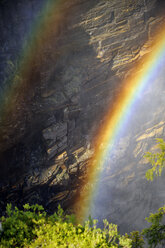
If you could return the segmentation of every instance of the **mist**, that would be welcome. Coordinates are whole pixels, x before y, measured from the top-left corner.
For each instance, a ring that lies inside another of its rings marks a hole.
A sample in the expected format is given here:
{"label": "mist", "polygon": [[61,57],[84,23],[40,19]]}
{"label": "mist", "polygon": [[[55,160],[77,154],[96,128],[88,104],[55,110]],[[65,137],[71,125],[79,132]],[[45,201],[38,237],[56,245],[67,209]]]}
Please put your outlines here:
{"label": "mist", "polygon": [[116,138],[112,148],[105,159],[102,172],[98,181],[98,188],[91,207],[90,212],[93,218],[99,219],[101,226],[101,221],[104,219],[108,219],[108,221],[116,224],[119,226],[119,230],[123,233],[135,230],[142,230],[147,224],[145,219],[150,213],[155,211],[165,204],[164,182],[165,174],[164,172],[161,177],[155,178],[153,182],[149,182],[145,177],[145,172],[150,166],[146,160],[143,157],[147,151],[155,151],[155,138],[164,138],[165,108],[165,64],[163,60],[154,78],[148,82],[142,93],[131,106],[131,113],[119,132]]}

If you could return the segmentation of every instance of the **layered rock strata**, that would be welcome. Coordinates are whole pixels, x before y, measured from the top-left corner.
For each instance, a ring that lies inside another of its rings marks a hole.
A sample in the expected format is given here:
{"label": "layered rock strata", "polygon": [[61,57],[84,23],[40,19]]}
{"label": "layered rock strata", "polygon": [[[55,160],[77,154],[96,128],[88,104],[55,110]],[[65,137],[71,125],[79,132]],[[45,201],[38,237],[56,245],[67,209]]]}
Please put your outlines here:
{"label": "layered rock strata", "polygon": [[[113,100],[120,91],[120,87],[123,80],[130,72],[134,65],[149,52],[149,44],[147,40],[152,41],[155,29],[163,21],[158,8],[161,3],[155,0],[145,1],[96,0],[90,1],[81,0],[77,1],[70,1],[70,12],[67,16],[67,22],[59,27],[58,37],[52,42],[50,47],[44,47],[43,53],[44,57],[42,65],[38,72],[39,78],[31,76],[26,79],[35,83],[35,87],[26,92],[24,100],[20,95],[14,97],[20,103],[15,116],[9,114],[6,119],[1,119],[1,138],[0,147],[1,151],[0,162],[1,173],[0,178],[0,195],[1,207],[3,210],[7,202],[12,202],[16,204],[21,204],[27,201],[31,203],[36,202],[40,203],[52,210],[59,202],[65,207],[73,200],[84,178],[87,165],[93,153],[92,140],[101,126],[107,109],[113,105]],[[26,31],[31,29],[31,22],[38,10],[39,6],[34,0],[28,1],[19,0],[16,5],[7,1],[2,4],[0,17],[2,21],[0,27],[2,35],[1,41],[1,59],[0,63],[1,75],[4,75],[4,65],[7,59],[11,60],[18,56],[18,42],[13,42],[13,37],[26,37]]]}

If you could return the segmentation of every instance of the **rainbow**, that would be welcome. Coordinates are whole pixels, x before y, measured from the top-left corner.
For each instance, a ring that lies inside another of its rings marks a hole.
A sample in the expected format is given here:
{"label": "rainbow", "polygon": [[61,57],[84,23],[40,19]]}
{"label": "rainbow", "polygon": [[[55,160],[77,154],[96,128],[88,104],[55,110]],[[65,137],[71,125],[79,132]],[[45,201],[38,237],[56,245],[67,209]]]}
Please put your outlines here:
{"label": "rainbow", "polygon": [[[6,83],[7,87],[1,95],[0,114],[1,127],[0,128],[0,143],[4,145],[1,147],[5,149],[4,143],[5,144],[6,140],[5,136],[10,136],[14,135],[15,130],[13,128],[18,121],[25,113],[23,113],[24,109],[23,106],[28,106],[28,104],[31,100],[35,93],[35,88],[40,86],[41,78],[42,67],[46,65],[48,60],[52,60],[55,65],[58,58],[62,51],[57,50],[56,48],[59,36],[63,25],[67,25],[68,17],[73,14],[73,10],[74,2],[69,2],[66,0],[46,0],[41,3],[40,9],[36,19],[31,25],[32,29],[25,39],[26,39],[22,45],[22,49],[19,55],[19,59],[17,64],[16,73],[9,75],[8,82]],[[6,128],[12,124],[12,128],[8,129]],[[55,49],[50,49],[53,47]]]}
{"label": "rainbow", "polygon": [[146,88],[151,84],[156,77],[161,66],[165,61],[165,25],[159,27],[159,31],[157,31],[157,35],[155,35],[155,39],[151,41],[150,51],[143,58],[139,60],[131,74],[128,78],[123,81],[119,96],[115,100],[113,106],[109,106],[109,109],[106,115],[106,119],[101,127],[95,140],[94,141],[94,146],[95,150],[94,155],[92,160],[88,166],[88,173],[87,178],[85,183],[89,185],[88,190],[87,190],[79,196],[78,204],[75,208],[78,217],[82,222],[87,219],[88,216],[91,215],[90,211],[92,207],[91,207],[97,193],[99,185],[99,180],[102,174],[102,170],[106,163],[106,159],[109,157],[116,140],[119,136],[122,131],[122,127],[127,123],[133,113],[134,108],[135,104],[138,104],[138,100]]}
{"label": "rainbow", "polygon": [[[122,128],[123,124],[127,121],[131,114],[132,109],[138,98],[147,86],[156,76],[158,70],[165,55],[165,26],[163,25],[158,32],[151,48],[152,51],[136,64],[136,67],[133,71],[130,77],[123,82],[120,94],[116,99],[113,107],[109,106],[109,110],[95,140],[94,141],[95,153],[91,163],[89,165],[88,176],[86,182],[87,183],[96,185],[86,192],[87,193],[80,196],[77,202],[78,207],[77,216],[80,218],[85,219],[89,212],[90,206],[97,190],[97,186],[103,165],[112,148],[115,141]],[[64,26],[68,16],[73,14],[72,9],[72,4],[67,0],[47,0],[46,3],[41,6],[40,18],[34,24],[32,33],[29,35],[28,46],[24,46],[21,53],[17,73],[12,79],[13,84],[9,88],[4,94],[3,99],[1,99],[1,116],[2,122],[5,122],[7,118],[11,118],[13,122],[17,116],[17,111],[20,101],[31,101],[26,95],[31,95],[31,90],[40,83],[40,73],[47,57],[43,52],[53,45],[55,47],[58,39],[62,24]],[[52,54],[53,60],[57,60],[61,51],[56,51],[54,48],[54,53]],[[0,130],[0,138],[3,144],[3,130]]]}

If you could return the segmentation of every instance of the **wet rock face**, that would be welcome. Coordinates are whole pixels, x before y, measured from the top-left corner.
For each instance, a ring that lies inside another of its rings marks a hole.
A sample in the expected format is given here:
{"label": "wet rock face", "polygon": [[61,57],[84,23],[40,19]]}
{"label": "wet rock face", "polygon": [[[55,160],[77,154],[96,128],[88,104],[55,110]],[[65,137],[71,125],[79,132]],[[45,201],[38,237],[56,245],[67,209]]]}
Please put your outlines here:
{"label": "wet rock face", "polygon": [[[3,209],[7,201],[21,204],[27,201],[31,203],[36,202],[43,204],[49,209],[53,209],[59,201],[65,207],[75,196],[85,174],[87,163],[92,156],[93,152],[91,145],[92,140],[103,121],[107,108],[112,105],[114,97],[118,94],[122,80],[137,61],[149,52],[146,41],[152,38],[155,28],[163,20],[158,13],[157,0],[144,1],[138,0],[132,2],[128,0],[124,1],[116,0],[109,1],[97,0],[90,1],[82,0],[70,1],[69,10],[67,14],[67,22],[61,23],[58,34],[54,39],[52,30],[52,42],[49,47],[44,46],[41,66],[37,70],[37,78],[32,64],[33,74],[26,78],[27,82],[31,82],[31,88],[27,90],[23,98],[19,94],[15,96],[16,100],[15,108],[17,115],[12,114],[1,120],[0,167],[3,173],[0,175],[1,183],[0,187],[1,205]],[[0,28],[2,35],[0,39],[3,48],[0,63],[1,75],[5,76],[5,67],[7,59],[15,61],[19,56],[21,48],[21,36],[26,40],[26,34],[31,31],[32,24],[39,12],[41,1],[20,1],[15,4],[5,1],[1,7],[0,19],[2,20]],[[4,87],[3,80],[1,84],[3,93]],[[160,7],[162,2],[158,1]],[[10,21],[7,16],[11,16]],[[13,37],[18,39],[13,41]]]}
{"label": "wet rock face", "polygon": [[164,81],[164,65],[163,62],[157,73],[157,77],[150,82],[135,104],[131,112],[131,115],[123,129],[116,138],[115,143],[105,160],[103,170],[100,181],[98,184],[98,191],[91,208],[91,212],[94,218],[98,218],[100,220],[107,218],[112,222],[118,224],[119,228],[122,233],[129,232],[133,230],[141,230],[148,225],[145,219],[151,213],[156,212],[158,208],[162,207],[165,203],[165,198],[164,185],[165,175],[164,170],[161,177],[155,177],[152,182],[146,180],[145,175],[147,169],[152,167],[144,157],[145,153],[149,151],[156,153],[160,151],[156,144],[156,138],[165,138],[165,113],[164,109],[165,103],[164,94],[165,90]]}
{"label": "wet rock face", "polygon": [[[99,219],[100,223],[102,223],[102,219],[107,219],[113,223],[116,223],[119,227],[120,233],[130,232],[133,230],[141,230],[145,227],[147,227],[147,223],[144,219],[154,212],[165,204],[164,182],[165,174],[163,172],[161,177],[155,177],[152,182],[146,181],[145,174],[146,170],[150,168],[147,159],[144,158],[145,152],[150,151],[155,153],[160,151],[154,141],[155,136],[156,138],[164,137],[164,121],[157,123],[153,128],[149,128],[139,133],[135,136],[128,134],[118,141],[113,152],[109,155],[109,160],[106,164],[97,194],[96,198],[93,204],[91,213],[93,217]],[[165,116],[163,116],[163,120],[165,120]]]}

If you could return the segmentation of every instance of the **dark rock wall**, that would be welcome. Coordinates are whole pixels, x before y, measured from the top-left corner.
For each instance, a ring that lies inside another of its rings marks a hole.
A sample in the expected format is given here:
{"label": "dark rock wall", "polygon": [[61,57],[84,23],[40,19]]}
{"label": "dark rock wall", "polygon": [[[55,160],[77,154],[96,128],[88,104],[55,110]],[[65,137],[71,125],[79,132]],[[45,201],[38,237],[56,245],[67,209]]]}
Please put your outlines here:
{"label": "dark rock wall", "polygon": [[[121,83],[135,63],[148,53],[148,40],[152,40],[155,28],[163,21],[160,12],[162,8],[161,1],[152,0],[148,1],[137,0],[132,2],[128,0],[123,1],[117,0],[108,1],[100,0],[87,1],[83,0],[66,2],[67,18],[59,27],[59,31],[48,46],[44,45],[42,65],[37,69],[39,77],[30,76],[27,81],[31,82],[30,90],[25,93],[23,100],[19,94],[15,97],[20,109],[14,110],[17,114],[17,119],[8,113],[7,117],[1,119],[0,166],[1,171],[0,178],[0,199],[2,210],[7,202],[19,203],[28,202],[38,202],[43,204],[49,209],[53,209],[59,200],[64,207],[74,198],[81,183],[87,163],[93,154],[92,141],[103,121],[107,108],[113,104],[113,100],[120,90]],[[0,4],[0,35],[1,52],[0,56],[1,90],[2,98],[5,91],[7,82],[6,78],[8,74],[12,74],[9,61],[15,64],[19,57],[22,46],[29,42],[27,33],[31,33],[33,22],[40,17],[40,11],[44,1],[18,1],[6,1]]]}
{"label": "dark rock wall", "polygon": [[[37,2],[39,1],[12,1],[6,0],[8,1],[0,1],[0,20],[1,18],[0,28],[1,32],[0,43],[1,52],[0,57],[0,73],[1,77],[0,79],[1,95],[5,87],[7,87],[6,82],[7,78],[12,71],[12,69],[16,69],[17,63],[20,56],[21,52],[26,45],[29,36],[32,32],[35,21],[40,17],[40,12],[43,1]],[[14,68],[11,67],[14,66]]]}

